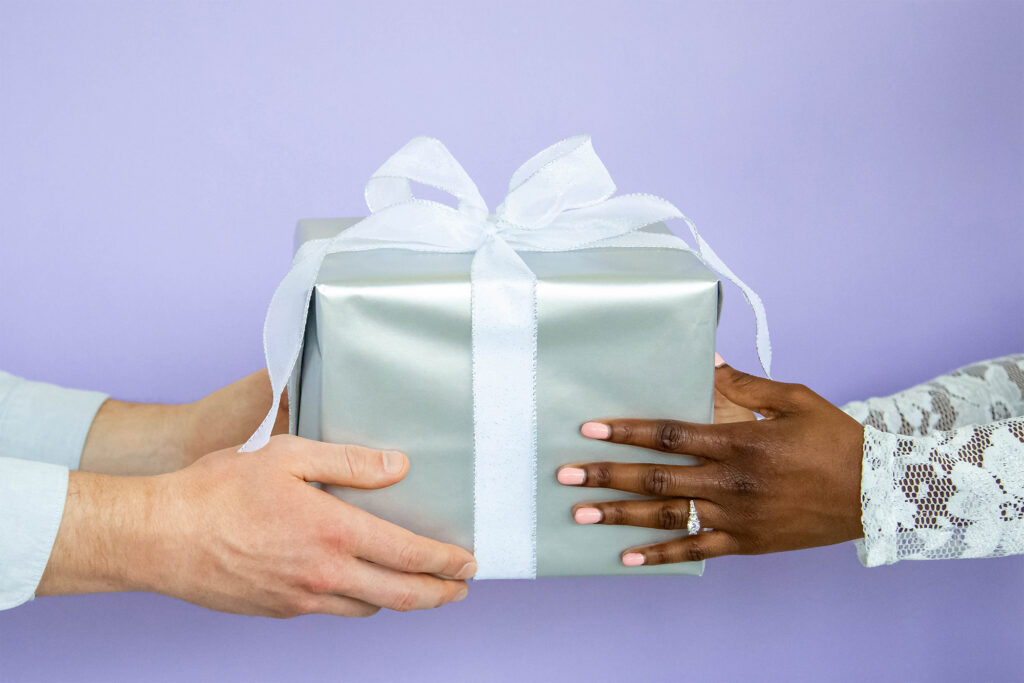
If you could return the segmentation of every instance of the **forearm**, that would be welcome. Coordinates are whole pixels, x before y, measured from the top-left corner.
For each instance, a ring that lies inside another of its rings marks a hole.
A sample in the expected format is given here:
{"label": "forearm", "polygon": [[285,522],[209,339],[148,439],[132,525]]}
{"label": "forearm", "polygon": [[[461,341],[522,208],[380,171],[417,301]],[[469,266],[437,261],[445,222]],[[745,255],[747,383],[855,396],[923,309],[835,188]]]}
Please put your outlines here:
{"label": "forearm", "polygon": [[[187,466],[204,454],[243,443],[256,428],[271,404],[270,385],[264,370],[248,376],[193,403],[177,405],[145,404],[108,400],[100,408],[89,431],[82,453],[79,469],[83,471],[119,475],[150,475],[175,471]],[[285,395],[274,433],[287,432],[288,403]]]}
{"label": "forearm", "polygon": [[163,522],[154,512],[154,481],[148,477],[119,477],[79,472],[70,472],[67,497],[58,533],[45,570],[36,592],[37,596],[117,591],[140,590],[146,587],[146,576],[151,564],[160,559],[153,557],[150,550],[161,533]]}

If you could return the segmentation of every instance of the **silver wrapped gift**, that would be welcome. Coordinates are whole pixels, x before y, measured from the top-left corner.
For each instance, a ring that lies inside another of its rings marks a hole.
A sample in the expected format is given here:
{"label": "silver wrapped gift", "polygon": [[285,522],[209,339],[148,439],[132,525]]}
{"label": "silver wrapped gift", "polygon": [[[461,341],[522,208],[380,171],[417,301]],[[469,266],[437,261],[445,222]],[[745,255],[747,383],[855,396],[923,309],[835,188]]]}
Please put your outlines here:
{"label": "silver wrapped gift", "polygon": [[[576,502],[640,498],[611,490],[562,486],[555,481],[556,468],[568,463],[605,460],[693,465],[691,458],[586,439],[578,431],[587,420],[614,417],[670,418],[707,423],[713,416],[713,358],[721,293],[718,278],[691,251],[663,248],[592,248],[561,252],[520,252],[523,260],[536,276],[537,353],[536,364],[536,576],[677,574],[701,575],[703,562],[624,568],[619,555],[628,547],[674,539],[686,533],[624,526],[577,525],[570,512]],[[333,494],[373,514],[421,534],[472,549],[474,540],[474,431],[471,342],[470,267],[473,253],[428,253],[396,248],[330,254],[325,258],[313,289],[301,357],[290,385],[294,433],[313,439],[403,451],[412,463],[405,480],[379,491],[324,487]],[[299,222],[295,244],[335,235],[358,219],[312,219]],[[668,233],[660,223],[645,230]]]}

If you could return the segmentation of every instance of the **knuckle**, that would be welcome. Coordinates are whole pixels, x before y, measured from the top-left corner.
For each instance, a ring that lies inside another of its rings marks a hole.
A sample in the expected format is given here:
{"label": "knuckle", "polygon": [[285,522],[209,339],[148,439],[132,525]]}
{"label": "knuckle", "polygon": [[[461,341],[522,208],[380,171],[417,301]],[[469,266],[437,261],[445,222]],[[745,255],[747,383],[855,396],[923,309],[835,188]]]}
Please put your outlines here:
{"label": "knuckle", "polygon": [[311,596],[299,602],[299,614],[302,615],[313,614],[321,612],[323,608],[321,600],[316,596]]}
{"label": "knuckle", "polygon": [[601,511],[601,522],[605,524],[617,525],[624,524],[627,518],[625,512],[619,504],[615,503],[608,503],[595,506]]}
{"label": "knuckle", "polygon": [[672,476],[667,468],[659,466],[647,467],[642,476],[641,483],[641,489],[646,495],[655,496],[660,496],[665,495],[670,490],[672,483]]}
{"label": "knuckle", "polygon": [[666,554],[663,548],[657,547],[652,547],[643,551],[645,559],[645,564],[652,565],[656,565],[665,564],[667,560]]}
{"label": "knuckle", "polygon": [[343,445],[341,453],[348,472],[351,477],[356,478],[363,474],[365,469],[363,460],[360,455],[352,445]]}
{"label": "knuckle", "polygon": [[288,434],[276,434],[278,435],[273,435],[269,438],[268,443],[273,444],[280,446],[284,446],[289,443],[292,435]]}
{"label": "knuckle", "polygon": [[466,565],[474,561],[472,556],[467,557],[464,550],[458,546],[446,545],[441,556],[441,563],[445,569],[443,573],[453,576],[464,569]]}
{"label": "knuckle", "polygon": [[409,571],[419,570],[425,562],[425,553],[421,550],[419,546],[409,543],[405,543],[400,546],[397,552],[397,562],[399,567],[404,570]]}
{"label": "knuckle", "polygon": [[596,487],[607,487],[612,483],[613,467],[612,463],[595,463],[587,468],[586,478],[585,483],[589,484]]}
{"label": "knuckle", "polygon": [[[753,505],[748,502],[744,503],[730,503],[726,508],[719,508],[718,513],[722,520],[721,526],[728,526],[732,533],[741,534],[746,533],[748,527],[756,521],[758,515],[756,505]],[[731,531],[736,528],[739,531]]]}
{"label": "knuckle", "polygon": [[431,605],[434,608],[440,607],[453,601],[460,590],[460,586],[454,582],[449,581],[438,591]]}
{"label": "knuckle", "polygon": [[319,542],[321,551],[331,554],[342,552],[349,548],[355,537],[354,531],[343,525],[339,525],[336,520],[324,518],[313,523],[312,528],[315,542]]}
{"label": "knuckle", "polygon": [[393,599],[390,605],[391,609],[400,612],[407,612],[415,609],[418,603],[418,594],[415,590],[406,588],[398,592]]}
{"label": "knuckle", "polygon": [[315,567],[307,572],[300,583],[302,588],[312,594],[317,595],[323,594],[331,592],[334,587],[333,578],[327,570],[323,567]]}
{"label": "knuckle", "polygon": [[684,556],[687,561],[698,562],[707,559],[709,556],[709,551],[705,545],[694,543],[687,546],[684,552]]}
{"label": "knuckle", "polygon": [[741,390],[749,390],[756,384],[757,378],[745,372],[736,370],[733,374],[731,381],[735,387]]}
{"label": "knuckle", "polygon": [[278,434],[270,437],[268,444],[268,448],[288,454],[294,454],[297,450],[297,437],[290,434]]}
{"label": "knuckle", "polygon": [[291,599],[285,608],[285,612],[291,616],[298,616],[316,613],[319,606],[319,601],[316,596],[308,595],[300,595]]}
{"label": "knuckle", "polygon": [[275,619],[288,619],[298,615],[292,608],[291,600],[286,596],[275,596],[267,602],[259,612],[260,615]]}
{"label": "knuckle", "polygon": [[685,431],[679,423],[675,421],[665,420],[656,423],[655,432],[655,443],[662,450],[670,452],[676,452],[680,450],[684,447],[686,440],[686,435]]}
{"label": "knuckle", "polygon": [[626,443],[632,443],[635,430],[632,424],[628,422],[615,422],[612,426],[613,435],[614,440]]}
{"label": "knuckle", "polygon": [[796,393],[803,399],[809,399],[817,395],[810,387],[803,384],[796,384],[795,387]]}
{"label": "knuckle", "polygon": [[275,608],[266,612],[266,616],[273,619],[283,620],[290,619],[298,615],[298,614],[286,608]]}
{"label": "knuckle", "polygon": [[783,385],[782,390],[782,396],[786,403],[792,405],[804,403],[809,399],[813,392],[804,384],[788,383]]}
{"label": "knuckle", "polygon": [[[729,453],[745,462],[752,460],[756,460],[763,452],[765,444],[764,434],[759,433],[771,428],[771,424],[766,427],[762,427],[755,433],[744,434],[744,438],[732,440],[727,446]],[[733,462],[740,462],[740,460],[736,460]]]}
{"label": "knuckle", "polygon": [[760,492],[761,488],[759,481],[754,477],[749,474],[733,468],[725,470],[722,474],[719,485],[722,490],[734,495],[744,497],[749,497]]}
{"label": "knuckle", "polygon": [[662,504],[658,507],[658,511],[657,519],[659,528],[668,529],[680,529],[685,527],[688,520],[688,509],[685,514],[676,502]]}

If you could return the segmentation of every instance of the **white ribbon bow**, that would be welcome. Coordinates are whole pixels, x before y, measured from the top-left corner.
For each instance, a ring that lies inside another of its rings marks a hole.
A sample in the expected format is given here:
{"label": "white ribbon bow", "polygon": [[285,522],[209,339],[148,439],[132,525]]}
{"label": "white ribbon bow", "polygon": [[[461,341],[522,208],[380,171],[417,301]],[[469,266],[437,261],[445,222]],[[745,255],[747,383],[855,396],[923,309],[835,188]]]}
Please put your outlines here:
{"label": "white ribbon bow", "polygon": [[[645,226],[677,217],[685,221],[696,241],[700,260],[740,287],[756,316],[756,350],[766,375],[770,376],[771,350],[764,307],[759,296],[735,275],[700,236],[694,224],[669,202],[649,194],[614,196],[615,186],[587,136],[576,136],[552,145],[526,162],[513,174],[506,198],[492,216],[473,181],[440,141],[427,137],[415,137],[382,165],[367,182],[365,196],[371,215],[332,238],[308,241],[299,248],[291,269],[274,293],[265,319],[264,346],[274,398],[269,414],[241,450],[250,451],[266,446],[275,422],[281,396],[299,356],[311,296],[323,259],[330,253],[395,247],[427,252],[474,253],[471,266],[471,304],[475,466],[474,551],[478,564],[477,578],[530,578],[535,576],[536,409],[535,386],[537,324],[534,275],[516,251],[567,251],[594,247],[669,248],[693,251],[678,236],[638,231]],[[458,208],[413,197],[411,180],[447,192],[458,200]]]}

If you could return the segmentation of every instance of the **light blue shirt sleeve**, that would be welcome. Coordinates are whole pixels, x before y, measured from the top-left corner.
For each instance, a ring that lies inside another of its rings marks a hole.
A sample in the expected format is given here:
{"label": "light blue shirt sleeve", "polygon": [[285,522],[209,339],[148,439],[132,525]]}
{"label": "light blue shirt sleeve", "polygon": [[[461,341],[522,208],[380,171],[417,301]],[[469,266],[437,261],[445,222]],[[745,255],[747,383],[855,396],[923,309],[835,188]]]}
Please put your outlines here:
{"label": "light blue shirt sleeve", "polygon": [[0,371],[0,609],[12,608],[32,599],[47,563],[61,522],[67,491],[69,470],[77,468],[88,431],[99,407],[108,398],[104,393],[61,388],[50,384],[27,381]]}

